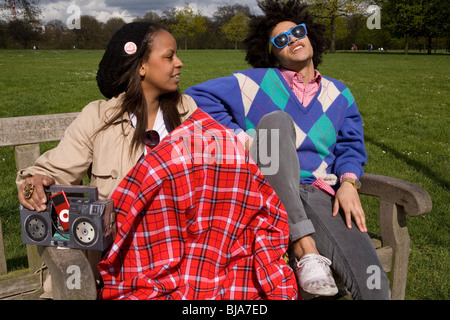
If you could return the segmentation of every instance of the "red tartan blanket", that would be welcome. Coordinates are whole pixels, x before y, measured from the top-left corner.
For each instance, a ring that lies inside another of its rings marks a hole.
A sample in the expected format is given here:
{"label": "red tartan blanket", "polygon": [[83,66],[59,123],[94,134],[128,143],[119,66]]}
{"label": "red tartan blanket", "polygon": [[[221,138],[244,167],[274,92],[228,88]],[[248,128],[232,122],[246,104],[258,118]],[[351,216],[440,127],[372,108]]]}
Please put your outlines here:
{"label": "red tartan blanket", "polygon": [[235,137],[234,133],[216,122],[201,110],[197,110],[179,127],[168,136],[135,166],[120,184],[112,196],[117,214],[117,236],[109,252],[98,265],[104,284],[99,293],[100,299],[187,299],[191,300],[218,299],[297,299],[298,291],[294,274],[281,257],[287,249],[289,232],[286,213],[277,196]]}

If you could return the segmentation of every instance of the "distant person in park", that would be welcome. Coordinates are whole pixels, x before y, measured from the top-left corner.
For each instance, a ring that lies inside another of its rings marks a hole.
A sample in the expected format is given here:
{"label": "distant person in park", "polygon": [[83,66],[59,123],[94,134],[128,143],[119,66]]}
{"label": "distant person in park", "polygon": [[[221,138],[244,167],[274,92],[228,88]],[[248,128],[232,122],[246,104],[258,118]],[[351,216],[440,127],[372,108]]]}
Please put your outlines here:
{"label": "distant person in park", "polygon": [[289,231],[286,212],[279,199],[232,131],[219,124],[196,106],[191,98],[179,93],[178,85],[183,64],[177,55],[176,41],[169,32],[157,24],[141,22],[124,25],[110,40],[99,66],[97,77],[99,89],[108,100],[95,101],[87,105],[76,120],[69,126],[58,146],[42,155],[33,166],[18,172],[17,184],[20,203],[31,210],[45,211],[46,197],[43,187],[54,184],[71,185],[80,184],[85,174],[90,172],[90,184],[98,187],[100,198],[110,198],[114,200],[117,225],[117,236],[110,250],[105,253],[98,266],[103,282],[99,292],[99,299],[298,299],[298,291],[294,273],[285,263],[282,255],[287,251]]}
{"label": "distant person in park", "polygon": [[[242,144],[244,144],[281,200],[288,213],[290,230],[290,239],[296,259],[295,267],[298,283],[304,291],[318,295],[333,295],[337,293],[337,287],[330,269],[339,277],[355,299],[390,299],[389,283],[367,232],[365,216],[358,194],[359,178],[363,173],[363,166],[366,162],[362,122],[355,100],[348,88],[339,81],[321,75],[317,68],[325,51],[324,28],[313,21],[305,4],[295,0],[283,1],[272,0],[258,3],[264,14],[251,19],[249,36],[245,41],[247,48],[246,61],[255,68],[236,72],[230,76],[211,80],[188,89],[185,93],[193,98],[198,106],[222,124],[234,130]],[[368,266],[378,266],[380,271],[379,288],[375,289],[368,288]],[[278,171],[265,170],[272,165],[267,156],[278,152]]]}

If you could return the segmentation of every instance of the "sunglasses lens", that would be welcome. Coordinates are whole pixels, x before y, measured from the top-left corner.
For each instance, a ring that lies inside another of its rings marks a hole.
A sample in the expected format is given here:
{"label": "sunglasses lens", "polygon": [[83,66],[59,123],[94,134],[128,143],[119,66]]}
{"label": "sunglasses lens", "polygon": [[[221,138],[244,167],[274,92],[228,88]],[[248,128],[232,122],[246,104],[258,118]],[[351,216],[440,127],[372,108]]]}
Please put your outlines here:
{"label": "sunglasses lens", "polygon": [[290,33],[293,37],[300,39],[304,38],[305,37],[307,33],[306,29],[304,25],[298,25],[292,29],[288,32],[281,34],[277,36],[271,40],[275,45],[276,47],[280,49],[285,47],[289,42],[289,37]]}
{"label": "sunglasses lens", "polygon": [[302,26],[298,26],[291,31],[292,35],[297,38],[300,39],[306,36],[306,31],[304,27]]}
{"label": "sunglasses lens", "polygon": [[289,39],[287,35],[286,34],[282,34],[278,36],[274,39],[274,41],[275,45],[279,48],[281,48],[287,45],[289,41]]}

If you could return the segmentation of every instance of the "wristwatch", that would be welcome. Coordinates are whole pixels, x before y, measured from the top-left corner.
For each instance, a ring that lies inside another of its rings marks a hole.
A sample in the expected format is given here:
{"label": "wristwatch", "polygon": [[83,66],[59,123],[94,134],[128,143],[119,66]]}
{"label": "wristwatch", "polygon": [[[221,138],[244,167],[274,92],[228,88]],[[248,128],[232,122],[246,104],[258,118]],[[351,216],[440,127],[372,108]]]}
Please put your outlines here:
{"label": "wristwatch", "polygon": [[361,184],[359,180],[357,179],[348,178],[345,178],[343,179],[342,180],[343,183],[345,181],[351,183],[355,188],[355,189],[359,190],[361,188]]}

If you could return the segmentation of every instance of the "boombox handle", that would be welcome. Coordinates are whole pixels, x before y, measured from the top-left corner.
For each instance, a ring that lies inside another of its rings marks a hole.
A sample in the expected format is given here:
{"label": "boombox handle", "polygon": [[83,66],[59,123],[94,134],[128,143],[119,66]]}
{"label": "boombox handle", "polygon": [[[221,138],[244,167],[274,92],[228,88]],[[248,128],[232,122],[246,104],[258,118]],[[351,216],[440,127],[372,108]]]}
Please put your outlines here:
{"label": "boombox handle", "polygon": [[74,185],[51,185],[53,186],[45,187],[45,191],[47,192],[56,193],[63,191],[67,193],[78,194],[88,194],[89,196],[90,201],[94,202],[98,200],[98,191],[97,187],[92,186]]}

